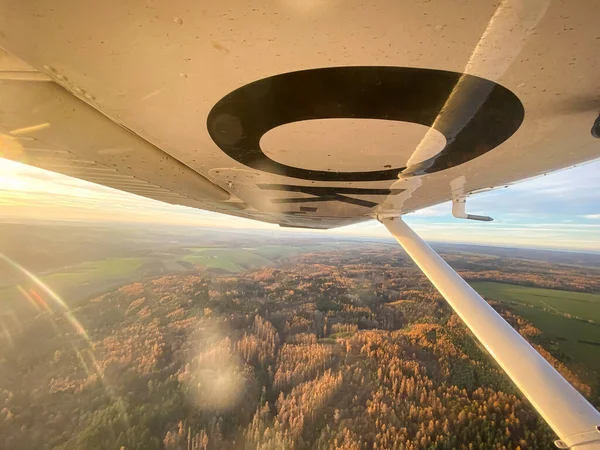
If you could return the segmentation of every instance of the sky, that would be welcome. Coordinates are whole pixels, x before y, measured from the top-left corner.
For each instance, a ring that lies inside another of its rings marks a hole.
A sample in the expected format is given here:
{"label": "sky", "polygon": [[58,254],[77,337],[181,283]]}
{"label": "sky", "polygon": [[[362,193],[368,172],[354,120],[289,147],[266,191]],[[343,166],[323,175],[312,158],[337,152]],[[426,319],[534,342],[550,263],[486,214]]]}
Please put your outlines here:
{"label": "sky", "polygon": [[[450,202],[421,210],[406,216],[406,220],[424,239],[432,241],[574,250],[600,252],[600,159],[590,163],[521,182],[503,189],[482,193],[469,197],[466,208],[469,213],[493,216],[494,222],[479,222],[457,219],[452,216]],[[274,225],[178,206],[170,205],[6,160],[0,158],[0,219],[14,219],[25,218],[100,221],[146,222],[216,227],[272,229],[284,233],[289,231]],[[387,230],[375,220],[364,223],[318,233],[325,235],[348,235],[372,237],[388,237]]]}

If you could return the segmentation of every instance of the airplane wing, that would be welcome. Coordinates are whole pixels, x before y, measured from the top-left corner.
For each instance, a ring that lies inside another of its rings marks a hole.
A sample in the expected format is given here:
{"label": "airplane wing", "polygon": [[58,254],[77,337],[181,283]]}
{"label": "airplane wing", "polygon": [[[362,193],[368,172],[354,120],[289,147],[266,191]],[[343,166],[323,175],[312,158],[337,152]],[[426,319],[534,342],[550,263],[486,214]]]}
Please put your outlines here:
{"label": "airplane wing", "polygon": [[498,6],[492,2],[381,2],[345,5],[317,0],[308,3],[295,0],[250,5],[239,1],[198,3],[184,0],[148,4],[134,0],[81,1],[55,0],[22,1],[0,0],[0,45],[6,50],[0,59],[0,128],[4,157],[162,201],[291,226],[327,228],[368,220],[381,211],[410,212],[460,196],[500,186],[600,157],[600,142],[590,131],[600,111],[597,46],[599,14],[590,2],[504,1]]}
{"label": "airplane wing", "polygon": [[[476,318],[466,316],[456,300],[470,298],[475,311],[484,302],[474,291],[445,289],[460,282],[443,276],[445,269],[397,220],[401,215],[452,199],[457,217],[486,219],[466,214],[463,203],[469,194],[495,188],[600,157],[599,7],[592,1],[560,2],[547,0],[461,1],[413,1],[341,2],[337,0],[223,1],[218,2],[115,0],[0,0],[0,97],[0,156],[154,199],[292,227],[329,228],[377,218],[384,222],[504,368],[499,339],[511,331],[490,323],[491,336],[477,331]],[[551,374],[547,385],[568,392],[555,403],[544,403],[545,394],[526,383],[527,374],[506,370],[560,436],[562,445],[595,448],[583,443],[595,441],[598,412]],[[554,369],[526,351],[543,377]]]}

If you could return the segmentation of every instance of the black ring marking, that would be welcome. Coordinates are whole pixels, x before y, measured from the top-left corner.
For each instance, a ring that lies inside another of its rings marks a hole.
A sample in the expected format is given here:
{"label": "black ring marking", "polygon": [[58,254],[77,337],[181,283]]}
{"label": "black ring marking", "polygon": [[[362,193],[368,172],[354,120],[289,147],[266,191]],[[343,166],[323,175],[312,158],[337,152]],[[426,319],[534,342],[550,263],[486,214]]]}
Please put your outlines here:
{"label": "black ring marking", "polygon": [[[250,83],[232,92],[217,102],[208,115],[207,125],[210,136],[221,150],[240,163],[257,170],[300,179],[320,181],[375,181],[396,179],[404,167],[368,172],[336,172],[312,170],[284,165],[273,160],[263,153],[259,145],[261,137],[270,130],[283,124],[314,119],[341,118],[376,119],[411,122],[435,128],[446,137],[447,142],[443,151],[430,160],[423,163],[421,173],[432,173],[462,164],[491,150],[509,138],[520,126],[524,117],[524,108],[518,97],[509,90],[492,81],[471,75],[439,70],[418,68],[365,66],[361,67],[339,67],[315,69],[280,74]],[[461,84],[461,98],[435,122],[459,80]]]}
{"label": "black ring marking", "polygon": [[600,114],[597,119],[595,121],[592,127],[591,132],[593,137],[598,138],[600,139]]}

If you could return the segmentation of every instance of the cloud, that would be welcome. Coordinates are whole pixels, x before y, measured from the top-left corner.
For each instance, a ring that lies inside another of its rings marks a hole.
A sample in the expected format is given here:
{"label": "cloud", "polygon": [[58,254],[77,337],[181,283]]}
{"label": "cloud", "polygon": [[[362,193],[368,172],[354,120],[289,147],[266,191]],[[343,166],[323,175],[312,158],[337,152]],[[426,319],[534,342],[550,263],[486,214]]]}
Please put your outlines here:
{"label": "cloud", "polygon": [[586,219],[595,220],[600,220],[600,214],[589,214],[581,216]]}

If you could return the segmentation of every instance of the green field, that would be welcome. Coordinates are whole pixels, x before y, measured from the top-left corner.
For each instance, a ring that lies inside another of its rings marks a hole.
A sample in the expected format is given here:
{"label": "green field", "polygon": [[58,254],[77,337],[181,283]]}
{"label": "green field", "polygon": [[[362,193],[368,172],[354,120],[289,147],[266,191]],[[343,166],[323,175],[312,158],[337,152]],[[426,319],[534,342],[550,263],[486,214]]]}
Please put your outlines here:
{"label": "green field", "polygon": [[[112,258],[83,263],[64,268],[57,272],[39,276],[40,280],[68,304],[72,307],[89,295],[94,295],[100,291],[111,289],[136,276],[146,260],[142,258],[130,258]],[[0,303],[2,311],[27,311],[30,306],[21,291],[15,286],[0,288]],[[25,275],[21,274],[20,278],[15,278],[15,285],[19,285],[26,289],[32,288],[39,291],[38,287]]]}
{"label": "green field", "polygon": [[69,268],[63,271],[40,277],[42,281],[54,289],[59,289],[63,287],[71,287],[86,284],[94,281],[127,278],[136,272],[144,264],[144,259],[140,258],[112,258],[103,260],[83,263]]}
{"label": "green field", "polygon": [[297,255],[304,253],[309,253],[330,250],[339,249],[339,245],[333,244],[297,246],[274,245],[266,246],[262,246],[256,249],[255,252],[256,253],[270,259],[278,260],[279,259]]}
{"label": "green field", "polygon": [[183,257],[182,260],[190,263],[202,265],[208,268],[219,269],[232,273],[239,272],[255,268],[273,265],[273,261],[253,252],[252,250],[223,248],[192,248],[188,249],[191,253]]}
{"label": "green field", "polygon": [[[201,247],[186,248],[182,251],[168,252],[163,251],[150,253],[140,257],[109,258],[77,264],[62,268],[54,272],[39,275],[40,279],[51,289],[70,303],[74,304],[90,295],[96,295],[100,291],[114,288],[123,283],[149,276],[156,276],[166,273],[177,273],[189,270],[189,266],[180,263],[189,263],[202,265],[208,268],[231,273],[236,273],[275,265],[281,259],[299,254],[340,248],[336,243],[328,245],[291,246],[287,245],[270,245],[253,248]],[[14,286],[0,288],[0,303],[7,309],[9,304],[14,308],[25,306],[22,293]],[[22,284],[28,286],[27,276],[22,276]]]}
{"label": "green field", "polygon": [[[592,294],[537,288],[501,283],[481,281],[475,281],[470,283],[473,288],[486,298],[509,304],[516,313],[528,320],[550,338],[557,341],[561,351],[565,353],[574,364],[581,363],[600,374],[600,346],[580,341],[600,342],[600,294]],[[590,320],[596,323],[586,322]]]}
{"label": "green field", "polygon": [[297,246],[275,245],[263,246],[256,248],[229,248],[201,247],[187,248],[188,254],[182,257],[181,260],[189,263],[203,265],[211,269],[220,269],[228,272],[235,273],[265,267],[272,266],[280,259],[304,253],[329,250],[337,248],[335,244],[330,245],[321,245]]}
{"label": "green field", "polygon": [[[500,301],[514,302],[531,305],[537,308],[546,308],[552,310],[560,314],[569,314],[587,320],[592,320],[600,325],[600,294],[595,294],[546,289],[492,282],[472,282],[471,284],[480,294],[494,298]],[[499,296],[502,298],[496,298],[493,296]]]}

